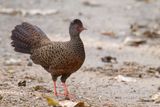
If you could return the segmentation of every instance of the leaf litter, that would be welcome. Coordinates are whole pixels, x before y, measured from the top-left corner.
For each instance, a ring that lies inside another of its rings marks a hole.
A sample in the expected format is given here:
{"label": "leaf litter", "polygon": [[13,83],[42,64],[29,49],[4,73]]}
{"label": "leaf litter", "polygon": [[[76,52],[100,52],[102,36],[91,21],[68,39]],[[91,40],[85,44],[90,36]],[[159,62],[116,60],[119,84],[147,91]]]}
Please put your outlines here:
{"label": "leaf litter", "polygon": [[87,103],[82,101],[76,102],[70,100],[66,100],[58,101],[56,99],[52,98],[51,97],[46,95],[42,95],[44,99],[45,98],[49,106],[58,107],[92,107]]}

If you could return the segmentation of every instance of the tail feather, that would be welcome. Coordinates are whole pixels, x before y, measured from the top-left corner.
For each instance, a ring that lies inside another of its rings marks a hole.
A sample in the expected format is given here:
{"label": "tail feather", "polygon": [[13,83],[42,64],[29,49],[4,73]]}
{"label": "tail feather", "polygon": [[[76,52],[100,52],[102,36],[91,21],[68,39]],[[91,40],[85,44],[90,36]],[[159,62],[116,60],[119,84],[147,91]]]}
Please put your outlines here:
{"label": "tail feather", "polygon": [[21,48],[15,48],[14,50],[17,52],[19,52],[27,54],[31,54],[30,50]]}
{"label": "tail feather", "polygon": [[14,50],[18,52],[30,54],[32,49],[34,49],[44,45],[50,43],[50,41],[43,31],[39,28],[36,26],[34,26],[28,23],[25,22],[20,25],[17,25],[13,31],[12,32],[11,38],[12,40],[11,44],[14,48]]}

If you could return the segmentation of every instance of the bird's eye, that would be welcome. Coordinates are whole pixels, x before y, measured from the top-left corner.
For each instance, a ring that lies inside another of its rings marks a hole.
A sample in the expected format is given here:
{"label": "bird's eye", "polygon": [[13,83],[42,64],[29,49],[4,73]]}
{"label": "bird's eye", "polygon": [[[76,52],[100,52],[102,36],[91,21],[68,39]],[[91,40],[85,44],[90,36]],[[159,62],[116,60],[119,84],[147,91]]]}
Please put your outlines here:
{"label": "bird's eye", "polygon": [[77,31],[80,31],[81,30],[79,25],[78,27],[77,25]]}

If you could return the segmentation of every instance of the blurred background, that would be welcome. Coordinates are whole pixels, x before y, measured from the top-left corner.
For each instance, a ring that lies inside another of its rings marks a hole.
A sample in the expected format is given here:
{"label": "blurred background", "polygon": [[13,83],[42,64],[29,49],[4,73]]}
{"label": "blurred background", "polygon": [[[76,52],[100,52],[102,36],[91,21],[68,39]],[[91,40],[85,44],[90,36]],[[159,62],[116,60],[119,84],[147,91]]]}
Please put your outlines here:
{"label": "blurred background", "polygon": [[[39,94],[41,92],[52,95],[50,91],[53,89],[52,82],[50,75],[39,66],[33,64],[28,55],[26,55],[14,52],[10,44],[11,40],[10,38],[11,32],[16,25],[24,22],[28,22],[38,26],[44,31],[51,40],[56,41],[64,41],[69,40],[68,28],[71,21],[76,18],[80,19],[88,30],[83,32],[81,36],[85,46],[86,54],[86,59],[84,64],[80,70],[72,75],[68,80],[69,88],[72,93],[77,95],[77,101],[82,100],[89,103],[90,105],[99,107],[103,106],[110,107],[148,107],[158,107],[158,104],[151,102],[146,102],[151,100],[151,96],[159,92],[160,54],[160,0],[90,0],[17,0],[0,0],[0,80],[0,107],[10,107],[11,105],[27,107],[33,106],[38,107],[48,106],[46,102]],[[9,93],[22,91],[22,95],[12,93]],[[24,86],[18,85],[21,82],[25,84]],[[37,89],[37,86],[42,87]]]}

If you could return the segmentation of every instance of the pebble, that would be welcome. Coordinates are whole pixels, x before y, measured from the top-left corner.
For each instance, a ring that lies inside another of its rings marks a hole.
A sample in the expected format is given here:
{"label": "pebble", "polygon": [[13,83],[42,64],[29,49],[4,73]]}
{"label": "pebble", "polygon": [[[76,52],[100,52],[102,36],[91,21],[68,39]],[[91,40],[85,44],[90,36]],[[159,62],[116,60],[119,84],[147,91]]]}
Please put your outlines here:
{"label": "pebble", "polygon": [[32,66],[34,64],[30,61],[29,60],[27,66]]}
{"label": "pebble", "polygon": [[19,81],[18,86],[26,86],[26,81],[25,80],[23,81]]}
{"label": "pebble", "polygon": [[4,99],[3,98],[2,94],[1,96],[0,94],[0,100]]}
{"label": "pebble", "polygon": [[102,5],[97,2],[98,1],[88,0],[84,0],[82,3],[83,5],[93,7],[97,7]]}

